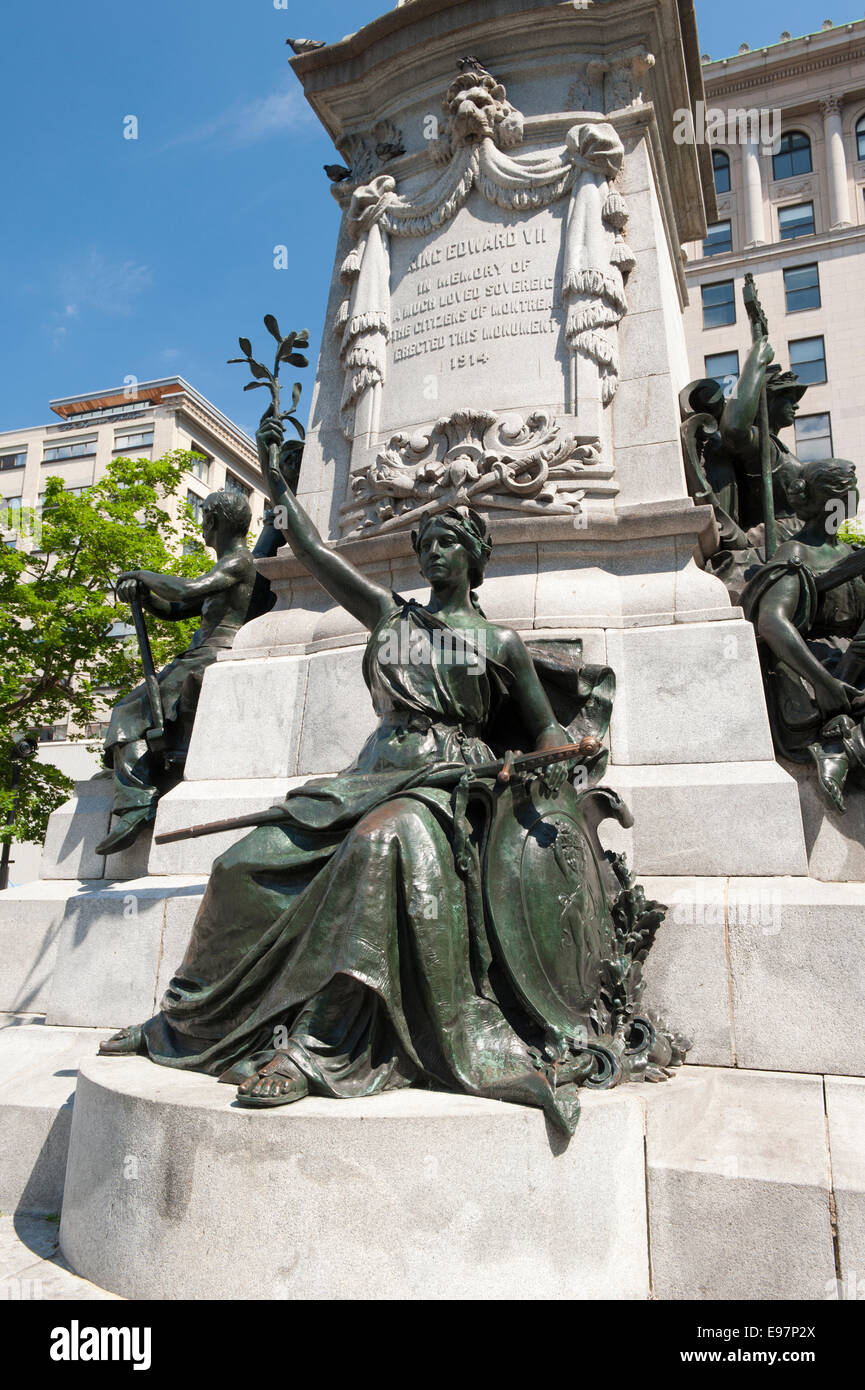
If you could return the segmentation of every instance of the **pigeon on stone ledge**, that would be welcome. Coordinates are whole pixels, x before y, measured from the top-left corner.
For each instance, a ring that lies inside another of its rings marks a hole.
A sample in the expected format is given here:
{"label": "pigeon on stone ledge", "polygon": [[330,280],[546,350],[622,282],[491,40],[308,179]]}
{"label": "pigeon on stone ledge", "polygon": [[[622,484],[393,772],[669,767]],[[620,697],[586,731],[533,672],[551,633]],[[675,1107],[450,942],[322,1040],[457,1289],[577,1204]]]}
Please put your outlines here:
{"label": "pigeon on stone ledge", "polygon": [[487,70],[484,65],[476,58],[472,56],[467,56],[457,61],[457,66],[461,72],[467,69],[471,69],[479,73],[485,73]]}
{"label": "pigeon on stone ledge", "polygon": [[295,39],[287,38],[286,43],[292,47],[294,53],[298,55],[304,54],[313,51],[322,47],[327,46],[327,41],[319,41],[302,38]]}
{"label": "pigeon on stone ledge", "polygon": [[405,154],[405,146],[400,142],[381,142],[376,145],[375,152],[378,159],[385,162]]}
{"label": "pigeon on stone ledge", "polygon": [[345,181],[352,177],[351,170],[342,165],[334,164],[325,164],[323,167],[326,174],[331,181],[337,183]]}

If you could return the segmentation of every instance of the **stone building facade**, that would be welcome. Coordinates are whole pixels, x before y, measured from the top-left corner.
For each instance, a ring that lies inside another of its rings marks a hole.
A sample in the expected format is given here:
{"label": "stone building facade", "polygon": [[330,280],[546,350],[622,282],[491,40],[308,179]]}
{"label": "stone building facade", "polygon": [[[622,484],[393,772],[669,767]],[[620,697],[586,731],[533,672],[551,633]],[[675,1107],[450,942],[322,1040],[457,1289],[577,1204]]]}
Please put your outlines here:
{"label": "stone building facade", "polygon": [[21,508],[39,508],[48,476],[61,476],[67,488],[80,490],[100,480],[113,456],[158,458],[173,450],[192,450],[204,457],[185,478],[179,494],[197,510],[208,493],[227,487],[242,491],[251,503],[254,525],[260,520],[264,503],[264,491],[254,441],[179,375],[152,381],[52,400],[49,405],[57,419],[51,423],[15,430],[0,431],[0,502],[4,539],[14,538],[17,514]]}
{"label": "stone building facade", "polygon": [[[754,273],[778,361],[809,383],[792,436],[785,441],[804,459],[843,456],[865,469],[865,351],[860,320],[865,288],[865,19],[795,38],[785,35],[774,45],[703,63],[708,131],[714,124],[721,137],[712,143],[719,216],[704,242],[688,243],[686,273],[690,299],[685,318],[691,375],[723,377],[729,391],[752,340],[742,298],[744,274]],[[725,129],[712,119],[713,110],[725,112]],[[772,127],[773,145],[763,145],[762,136]],[[763,115],[762,132],[754,118]]]}

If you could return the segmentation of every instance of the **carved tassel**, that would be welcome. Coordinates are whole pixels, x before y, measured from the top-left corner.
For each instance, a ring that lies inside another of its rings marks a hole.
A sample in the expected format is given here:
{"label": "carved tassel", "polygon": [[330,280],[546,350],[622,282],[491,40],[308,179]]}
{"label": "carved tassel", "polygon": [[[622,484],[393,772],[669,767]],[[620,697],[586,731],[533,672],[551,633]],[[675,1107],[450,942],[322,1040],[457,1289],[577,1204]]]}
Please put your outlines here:
{"label": "carved tassel", "polygon": [[359,247],[354,247],[347,255],[342,263],[340,270],[340,278],[347,283],[358,276],[360,272],[361,262],[361,252]]}
{"label": "carved tassel", "polygon": [[621,231],[627,223],[628,217],[627,204],[621,194],[614,190],[610,190],[603,207],[603,219],[611,227]]}
{"label": "carved tassel", "polygon": [[620,234],[616,239],[612,250],[610,259],[612,264],[618,267],[622,274],[627,274],[635,267],[636,259],[634,254]]}

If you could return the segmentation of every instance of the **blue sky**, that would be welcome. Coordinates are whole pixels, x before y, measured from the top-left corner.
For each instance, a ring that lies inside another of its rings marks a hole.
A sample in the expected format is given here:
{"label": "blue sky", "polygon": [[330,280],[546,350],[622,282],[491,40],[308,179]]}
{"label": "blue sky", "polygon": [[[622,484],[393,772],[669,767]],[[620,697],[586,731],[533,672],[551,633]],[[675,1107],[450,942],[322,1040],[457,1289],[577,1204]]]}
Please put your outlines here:
{"label": "blue sky", "polygon": [[[22,428],[49,419],[48,399],[115,385],[130,373],[142,379],[180,373],[248,431],[254,430],[256,396],[242,394],[245,372],[225,365],[240,333],[262,342],[262,314],[275,312],[283,329],[308,327],[314,352],[320,338],[338,217],[321,164],[337,159],[287,64],[287,35],[335,40],[384,11],[385,0],[323,0],[276,9],[273,0],[150,0],[139,6],[113,0],[41,0],[15,7],[4,34],[0,104],[6,205],[0,236],[3,269],[0,302],[7,351],[0,378],[0,430]],[[696,0],[702,50],[715,57],[777,41],[783,28],[797,35],[818,30],[828,13],[838,25],[863,16],[862,4],[824,0]],[[275,270],[272,249],[287,244],[294,268]],[[123,139],[124,116],[139,121],[138,140]],[[302,373],[308,407],[313,372]]]}

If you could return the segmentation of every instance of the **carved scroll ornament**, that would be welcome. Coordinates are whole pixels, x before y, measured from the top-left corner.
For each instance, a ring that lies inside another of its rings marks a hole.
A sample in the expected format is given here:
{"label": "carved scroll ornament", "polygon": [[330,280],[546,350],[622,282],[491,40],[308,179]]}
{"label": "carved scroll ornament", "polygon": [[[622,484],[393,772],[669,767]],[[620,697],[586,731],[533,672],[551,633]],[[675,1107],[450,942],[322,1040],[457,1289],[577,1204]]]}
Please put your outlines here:
{"label": "carved scroll ornament", "polygon": [[483,511],[501,509],[522,514],[579,516],[587,480],[609,480],[612,471],[603,464],[599,441],[584,439],[562,431],[548,411],[537,411],[526,417],[465,409],[439,420],[429,432],[396,434],[374,463],[352,477],[351,497],[342,509],[344,535],[378,534],[414,524],[421,515],[457,505],[470,505]]}

